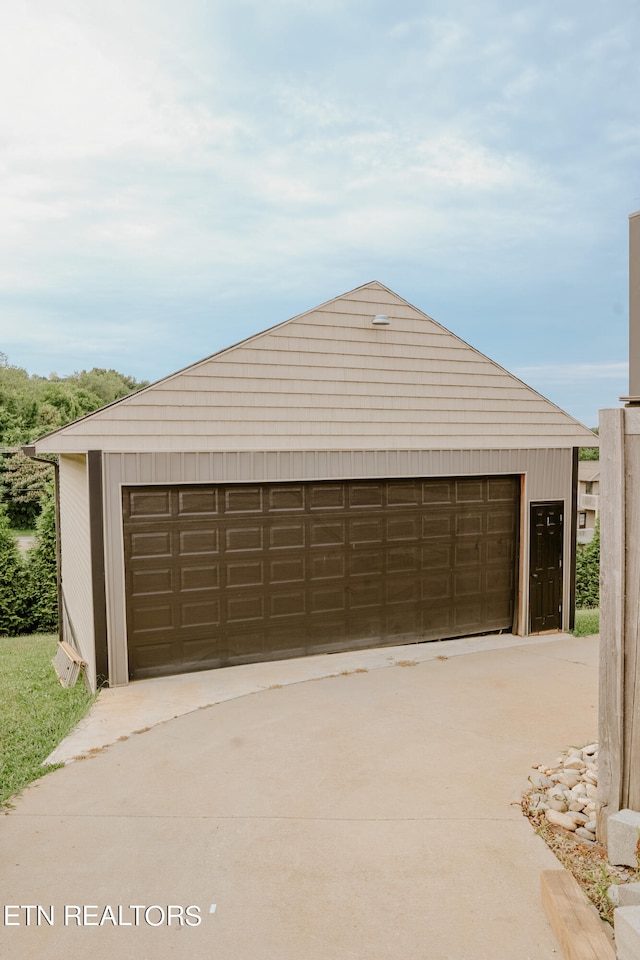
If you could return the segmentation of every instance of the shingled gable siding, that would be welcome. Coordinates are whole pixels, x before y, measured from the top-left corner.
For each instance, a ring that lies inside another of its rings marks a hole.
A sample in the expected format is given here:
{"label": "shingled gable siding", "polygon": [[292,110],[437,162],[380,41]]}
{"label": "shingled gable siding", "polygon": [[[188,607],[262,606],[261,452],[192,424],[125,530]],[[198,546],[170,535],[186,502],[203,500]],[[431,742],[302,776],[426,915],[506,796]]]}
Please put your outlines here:
{"label": "shingled gable siding", "polygon": [[[90,684],[94,689],[96,677],[91,568],[89,507],[88,478],[86,456],[60,456],[61,575],[66,607],[73,626],[74,635],[81,655],[88,665],[87,673]],[[74,646],[74,637],[65,636],[65,640]]]}
{"label": "shingled gable siding", "polygon": [[[124,584],[122,487],[138,484],[209,483],[367,478],[510,475],[523,474],[523,525],[521,531],[519,576],[521,593],[518,616],[520,633],[526,630],[528,564],[528,503],[534,500],[562,500],[568,510],[571,502],[571,450],[397,450],[370,450],[262,451],[215,453],[137,453],[105,454],[105,531],[111,531],[106,540],[107,611],[112,684],[126,684],[128,675]],[[564,523],[565,555],[570,556],[571,523]],[[568,628],[569,585],[567,577],[564,600],[565,618],[564,628]]]}
{"label": "shingled gable siding", "polygon": [[[374,282],[196,364],[39,442],[39,450],[71,451],[86,449],[145,451],[172,450],[310,449],[330,446],[335,449],[411,447],[422,437],[438,449],[570,447],[589,440],[587,432],[567,415],[398,296]],[[385,312],[391,320],[389,327],[373,328],[371,318],[376,312]]]}

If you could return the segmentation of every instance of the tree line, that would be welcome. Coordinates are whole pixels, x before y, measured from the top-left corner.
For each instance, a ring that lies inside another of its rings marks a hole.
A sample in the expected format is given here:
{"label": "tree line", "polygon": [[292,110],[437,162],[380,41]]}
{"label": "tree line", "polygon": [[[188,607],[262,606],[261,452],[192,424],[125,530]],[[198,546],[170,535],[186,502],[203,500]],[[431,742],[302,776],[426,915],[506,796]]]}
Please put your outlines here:
{"label": "tree line", "polygon": [[[0,352],[0,634],[11,635],[55,630],[57,623],[57,593],[55,509],[52,478],[53,468],[24,456],[21,448],[39,437],[147,385],[147,381],[140,381],[112,369],[92,368],[61,377],[54,373],[47,377],[31,375],[23,368],[10,364],[7,356]],[[35,545],[23,555],[18,548],[14,531],[31,531],[35,529]]]}

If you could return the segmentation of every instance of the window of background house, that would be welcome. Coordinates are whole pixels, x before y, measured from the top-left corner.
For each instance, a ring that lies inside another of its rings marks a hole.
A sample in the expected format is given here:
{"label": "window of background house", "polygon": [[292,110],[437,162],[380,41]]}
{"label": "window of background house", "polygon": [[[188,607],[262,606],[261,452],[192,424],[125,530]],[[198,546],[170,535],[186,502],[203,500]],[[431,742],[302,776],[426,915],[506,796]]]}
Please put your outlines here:
{"label": "window of background house", "polygon": [[581,529],[585,529],[586,527],[586,512],[580,512],[579,515],[579,528]]}

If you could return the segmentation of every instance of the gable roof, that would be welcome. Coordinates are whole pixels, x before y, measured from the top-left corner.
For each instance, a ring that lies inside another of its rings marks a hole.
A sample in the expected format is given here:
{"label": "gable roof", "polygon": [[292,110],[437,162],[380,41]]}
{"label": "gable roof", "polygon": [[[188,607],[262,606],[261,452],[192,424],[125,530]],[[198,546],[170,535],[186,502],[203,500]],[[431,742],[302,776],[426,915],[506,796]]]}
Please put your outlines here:
{"label": "gable roof", "polygon": [[579,481],[587,482],[601,479],[600,478],[600,465],[599,461],[580,461],[578,464],[578,477]]}
{"label": "gable roof", "polygon": [[[169,451],[307,449],[404,449],[409,448],[458,449],[596,446],[598,438],[579,422],[379,282],[373,281],[189,366],[135,393],[65,426],[35,442],[36,452],[133,451]],[[380,312],[389,316],[389,326],[372,325],[372,317]]]}

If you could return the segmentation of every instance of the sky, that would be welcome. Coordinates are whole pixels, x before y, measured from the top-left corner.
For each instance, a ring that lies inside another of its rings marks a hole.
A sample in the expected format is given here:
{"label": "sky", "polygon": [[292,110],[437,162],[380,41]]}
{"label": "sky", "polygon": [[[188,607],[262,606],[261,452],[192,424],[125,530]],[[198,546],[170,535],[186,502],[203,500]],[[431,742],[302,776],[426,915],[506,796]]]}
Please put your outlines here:
{"label": "sky", "polygon": [[42,376],[101,366],[152,381],[371,280],[378,280],[591,427],[601,407],[616,407],[628,390],[628,215],[640,208],[640,8],[636,0],[543,0],[522,4],[515,0],[128,0],[6,0],[0,37],[0,348],[14,364]]}

